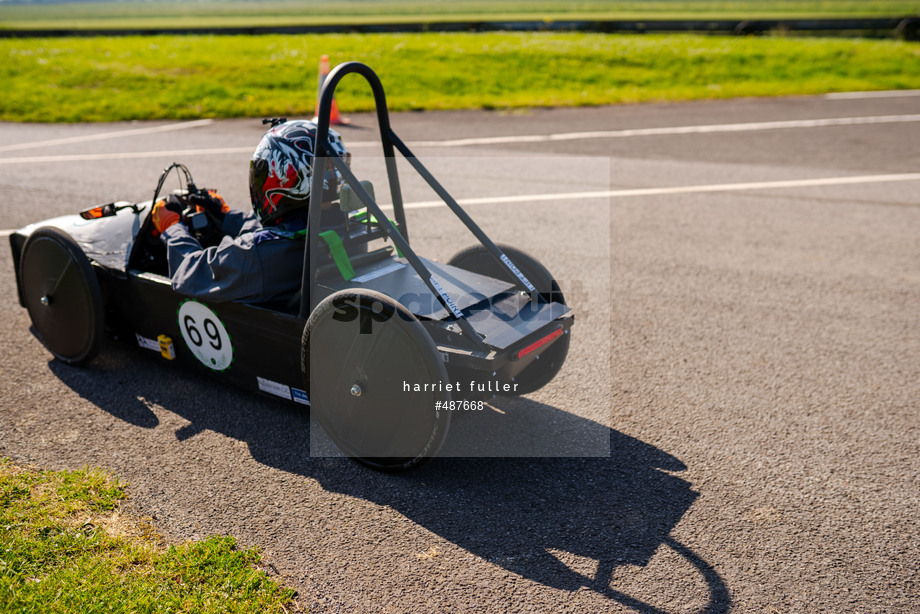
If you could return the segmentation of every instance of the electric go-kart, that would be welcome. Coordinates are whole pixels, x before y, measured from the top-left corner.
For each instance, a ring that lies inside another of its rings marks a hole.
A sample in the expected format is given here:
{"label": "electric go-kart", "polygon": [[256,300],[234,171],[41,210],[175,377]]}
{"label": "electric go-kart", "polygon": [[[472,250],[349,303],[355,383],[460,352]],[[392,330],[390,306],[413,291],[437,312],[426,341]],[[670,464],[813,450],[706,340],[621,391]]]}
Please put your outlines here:
{"label": "electric go-kart", "polygon": [[[446,437],[452,413],[467,401],[499,394],[524,394],[541,388],[557,374],[568,353],[573,315],[552,275],[535,259],[516,249],[496,246],[391,130],[383,88],[376,74],[364,64],[349,62],[330,72],[321,91],[313,169],[334,167],[344,179],[338,194],[325,195],[323,172],[313,172],[311,194],[338,204],[345,222],[323,228],[319,206],[310,206],[300,295],[282,305],[191,300],[172,291],[162,242],[151,239],[153,226],[149,212],[170,169],[165,170],[151,202],[113,203],[23,227],[11,236],[20,302],[29,312],[37,336],[58,360],[78,365],[93,359],[106,331],[242,387],[307,405],[341,451],[375,468],[396,470],[411,467],[436,454]],[[370,183],[359,181],[329,142],[329,118],[335,87],[344,76],[354,73],[365,77],[373,91],[395,220],[390,220],[377,204]],[[395,159],[397,149],[480,242],[456,255],[446,264],[421,257],[411,248]],[[185,198],[203,196],[184,167],[173,165],[186,174]],[[207,220],[193,214],[188,226],[207,229]]]}

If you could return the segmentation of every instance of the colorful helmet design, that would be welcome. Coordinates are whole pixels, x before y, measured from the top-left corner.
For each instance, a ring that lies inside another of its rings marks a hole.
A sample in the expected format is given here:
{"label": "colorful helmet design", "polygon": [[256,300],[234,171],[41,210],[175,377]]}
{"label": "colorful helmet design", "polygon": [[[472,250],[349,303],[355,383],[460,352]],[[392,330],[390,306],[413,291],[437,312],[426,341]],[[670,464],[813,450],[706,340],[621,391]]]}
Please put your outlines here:
{"label": "colorful helmet design", "polygon": [[[272,128],[263,136],[252,157],[250,165],[250,192],[253,209],[263,225],[274,225],[284,221],[285,216],[309,206],[313,170],[312,165],[317,129],[316,124],[310,121],[296,120],[282,123]],[[330,129],[329,138],[333,151],[346,161],[350,162],[350,154],[345,147],[339,134]],[[324,180],[324,188],[334,190],[334,183],[340,183],[341,178],[338,172],[332,170],[331,161]]]}

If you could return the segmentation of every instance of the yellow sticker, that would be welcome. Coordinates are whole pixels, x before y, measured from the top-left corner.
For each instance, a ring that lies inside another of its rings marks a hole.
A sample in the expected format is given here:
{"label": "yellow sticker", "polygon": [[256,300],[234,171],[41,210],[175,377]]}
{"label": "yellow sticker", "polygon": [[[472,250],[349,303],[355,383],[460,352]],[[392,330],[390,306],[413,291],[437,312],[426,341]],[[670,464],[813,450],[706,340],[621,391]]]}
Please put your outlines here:
{"label": "yellow sticker", "polygon": [[172,339],[165,335],[159,335],[157,339],[158,340],[160,352],[162,356],[169,360],[173,360],[175,357],[175,352]]}

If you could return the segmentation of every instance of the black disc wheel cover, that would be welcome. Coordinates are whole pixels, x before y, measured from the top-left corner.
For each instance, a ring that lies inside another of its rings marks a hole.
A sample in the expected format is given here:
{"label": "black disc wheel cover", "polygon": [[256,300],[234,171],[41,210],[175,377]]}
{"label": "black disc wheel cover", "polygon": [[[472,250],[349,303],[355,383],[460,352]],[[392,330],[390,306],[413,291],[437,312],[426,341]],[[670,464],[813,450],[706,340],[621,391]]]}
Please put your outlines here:
{"label": "black disc wheel cover", "polygon": [[[517,386],[516,395],[525,394],[536,391],[550,382],[557,374],[562,367],[567,356],[571,338],[570,331],[554,341],[552,345],[540,354],[539,359],[527,367],[513,379]],[[561,289],[549,271],[535,258],[518,249],[500,244],[498,247],[532,283],[544,301],[553,301],[566,304]],[[511,272],[494,258],[483,246],[477,245],[463,250],[450,259],[448,264],[466,270],[513,283],[517,281]]]}
{"label": "black disc wheel cover", "polygon": [[53,355],[68,364],[85,364],[98,353],[104,333],[104,306],[99,282],[89,260],[73,239],[64,231],[51,227],[45,227],[34,230],[23,246],[20,265],[20,276],[23,298],[38,337]]}
{"label": "black disc wheel cover", "polygon": [[377,469],[398,470],[416,465],[436,454],[446,436],[451,416],[443,404],[450,400],[450,393],[443,390],[447,377],[442,357],[422,324],[403,306],[383,294],[361,290],[343,290],[328,297],[319,304],[308,319],[302,341],[302,367],[313,414],[343,452]]}

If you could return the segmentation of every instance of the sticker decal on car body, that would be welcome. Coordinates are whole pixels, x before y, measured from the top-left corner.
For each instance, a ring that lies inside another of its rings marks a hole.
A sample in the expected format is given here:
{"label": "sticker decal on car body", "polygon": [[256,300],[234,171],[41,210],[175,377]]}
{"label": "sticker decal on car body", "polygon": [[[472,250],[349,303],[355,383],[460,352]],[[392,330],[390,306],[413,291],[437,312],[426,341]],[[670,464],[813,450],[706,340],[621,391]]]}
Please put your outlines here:
{"label": "sticker decal on car body", "polygon": [[180,331],[185,344],[196,358],[205,366],[216,371],[223,371],[229,368],[233,359],[233,349],[230,337],[224,325],[215,313],[205,305],[195,300],[186,300],[180,306],[178,313],[178,322]]}

